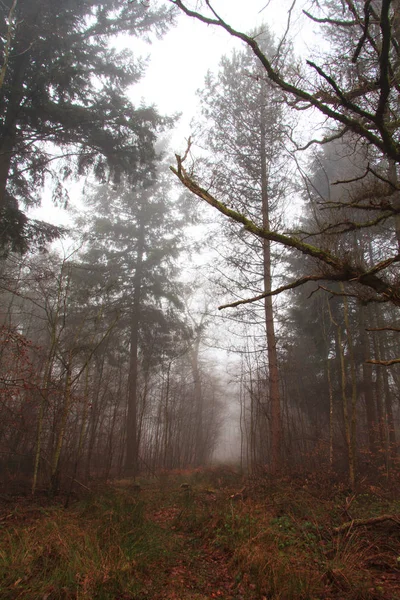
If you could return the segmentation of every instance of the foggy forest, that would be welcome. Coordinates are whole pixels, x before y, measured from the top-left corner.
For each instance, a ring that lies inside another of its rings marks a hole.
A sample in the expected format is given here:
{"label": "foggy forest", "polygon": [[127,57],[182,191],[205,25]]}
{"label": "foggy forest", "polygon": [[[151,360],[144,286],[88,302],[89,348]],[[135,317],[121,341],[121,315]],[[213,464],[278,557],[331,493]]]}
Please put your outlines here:
{"label": "foggy forest", "polygon": [[[0,599],[199,600],[395,600],[400,598],[400,165],[400,0],[295,0],[291,3],[195,0],[2,0],[0,7]],[[158,108],[166,86],[159,82],[150,101],[140,95],[154,46],[177,39],[176,62],[169,67],[186,87],[182,55],[193,61],[214,42],[213,31],[222,41],[218,61],[209,66],[193,100],[190,125],[184,132],[185,110],[166,112]],[[180,32],[195,24],[200,33],[189,47],[179,43]],[[251,9],[258,15],[251,30],[236,27]],[[300,30],[309,40],[298,42]]]}

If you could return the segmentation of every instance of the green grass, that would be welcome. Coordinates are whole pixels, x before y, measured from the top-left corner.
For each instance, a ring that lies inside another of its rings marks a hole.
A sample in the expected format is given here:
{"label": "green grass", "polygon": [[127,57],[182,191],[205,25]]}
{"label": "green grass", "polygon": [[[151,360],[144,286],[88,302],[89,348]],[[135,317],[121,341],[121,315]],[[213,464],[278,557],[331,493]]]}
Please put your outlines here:
{"label": "green grass", "polygon": [[14,517],[7,518],[7,526],[2,528],[0,535],[0,596],[3,600],[10,598],[39,598],[46,597],[50,599],[87,598],[103,600],[114,599],[120,594],[128,597],[144,590],[150,577],[153,564],[167,563],[174,550],[166,531],[144,517],[144,502],[121,491],[110,490],[99,495],[92,495],[68,511],[58,507],[51,507],[31,517],[28,512],[21,521],[21,508]]}

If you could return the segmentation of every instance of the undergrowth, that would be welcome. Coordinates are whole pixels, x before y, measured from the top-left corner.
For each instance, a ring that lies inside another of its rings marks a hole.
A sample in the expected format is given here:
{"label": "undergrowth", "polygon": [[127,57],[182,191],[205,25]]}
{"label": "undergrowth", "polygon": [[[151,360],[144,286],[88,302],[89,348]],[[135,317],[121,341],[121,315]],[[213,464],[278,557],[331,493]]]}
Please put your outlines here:
{"label": "undergrowth", "polygon": [[52,505],[20,499],[3,507],[0,519],[0,596],[2,600],[27,599],[56,600],[60,599],[129,600],[186,598],[204,600],[211,598],[261,600],[393,600],[400,597],[400,540],[398,523],[390,521],[370,527],[350,527],[342,533],[335,532],[335,527],[353,519],[373,517],[382,514],[400,514],[400,502],[382,490],[367,488],[350,495],[337,486],[322,490],[313,482],[271,481],[261,478],[243,480],[232,468],[163,473],[156,479],[140,481],[140,486],[128,480],[121,480],[92,493],[66,510],[60,505]]}

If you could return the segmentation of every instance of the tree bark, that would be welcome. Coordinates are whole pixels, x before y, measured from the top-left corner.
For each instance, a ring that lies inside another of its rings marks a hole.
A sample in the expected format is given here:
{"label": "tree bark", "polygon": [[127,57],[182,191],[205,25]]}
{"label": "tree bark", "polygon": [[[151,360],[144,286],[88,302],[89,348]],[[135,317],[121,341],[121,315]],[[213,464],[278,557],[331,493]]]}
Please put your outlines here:
{"label": "tree bark", "polygon": [[367,362],[371,357],[369,341],[368,337],[366,333],[365,305],[360,305],[360,309],[359,313],[360,319],[360,339],[362,347],[363,357],[363,365],[362,363],[363,376],[364,396],[366,411],[369,450],[372,456],[375,456],[377,452],[377,424],[376,409],[373,396],[373,380],[372,376],[373,370],[372,366]]}
{"label": "tree bark", "polygon": [[[267,296],[264,301],[265,320],[267,343],[268,365],[269,398],[271,409],[271,471],[274,473],[278,471],[281,465],[281,454],[282,434],[279,375],[273,308],[271,296]],[[266,147],[266,136],[264,111],[262,111],[260,124],[261,142],[260,154],[261,162],[262,217],[263,229],[270,231],[268,181]],[[271,260],[271,242],[265,238],[262,242],[263,246],[263,268],[264,292],[269,293],[272,289]]]}
{"label": "tree bark", "polygon": [[138,449],[137,426],[138,400],[138,364],[139,334],[140,314],[143,260],[144,251],[145,233],[144,223],[142,222],[139,227],[137,246],[137,258],[136,269],[133,284],[133,300],[131,313],[130,332],[130,355],[128,385],[127,437],[126,442],[126,448],[125,471],[126,475],[136,477],[138,470]]}

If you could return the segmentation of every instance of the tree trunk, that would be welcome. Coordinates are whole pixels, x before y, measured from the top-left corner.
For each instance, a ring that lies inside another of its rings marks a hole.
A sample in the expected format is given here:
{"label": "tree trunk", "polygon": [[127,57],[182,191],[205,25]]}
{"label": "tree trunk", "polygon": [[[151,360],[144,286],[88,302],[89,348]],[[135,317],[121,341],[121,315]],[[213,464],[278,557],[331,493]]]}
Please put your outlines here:
{"label": "tree trunk", "polygon": [[65,385],[62,414],[60,428],[58,434],[54,453],[51,465],[51,486],[50,488],[51,494],[55,495],[58,491],[60,474],[59,469],[60,458],[63,445],[67,422],[72,399],[71,396],[72,372],[71,359],[71,354],[70,354],[66,368]]}
{"label": "tree trunk", "polygon": [[366,411],[369,450],[372,456],[376,456],[377,450],[377,426],[376,409],[373,396],[373,377],[372,379],[373,370],[372,365],[367,362],[371,357],[369,341],[366,331],[365,305],[361,304],[359,312],[360,318],[360,341],[362,346],[363,360],[362,368],[363,372],[363,378],[364,396]]}
{"label": "tree trunk", "polygon": [[139,227],[137,246],[137,258],[136,269],[133,284],[133,300],[130,327],[130,355],[128,385],[127,437],[126,442],[125,472],[127,476],[136,477],[138,470],[138,443],[137,432],[138,394],[138,361],[139,339],[140,310],[141,300],[142,274],[144,247],[144,223],[142,222]]}
{"label": "tree trunk", "polygon": [[[354,488],[355,480],[356,458],[357,408],[357,393],[356,370],[352,335],[350,327],[347,296],[343,295],[344,317],[349,355],[350,368],[351,384],[352,393],[351,394],[351,410],[349,426],[350,424],[350,442],[351,446],[349,450],[349,475],[351,488]],[[344,294],[345,290],[343,283],[341,283],[340,286],[341,290]]]}
{"label": "tree trunk", "polygon": [[[268,365],[269,398],[271,409],[271,470],[273,474],[278,471],[281,465],[281,455],[282,433],[279,376],[273,308],[271,296],[266,296],[264,303],[265,320],[267,343]],[[263,110],[260,124],[261,140],[260,156],[261,158],[261,179],[262,201],[262,222],[264,230],[270,230],[269,206],[268,182],[266,148],[266,137],[264,112]],[[271,245],[269,240],[263,240],[263,265],[264,293],[271,292],[272,288],[271,261]]]}
{"label": "tree trunk", "polygon": [[199,366],[199,351],[201,336],[201,327],[190,353],[191,362],[194,386],[195,416],[195,466],[202,466],[204,463],[204,456],[205,452],[204,443],[203,418],[203,398],[201,380],[201,376]]}

